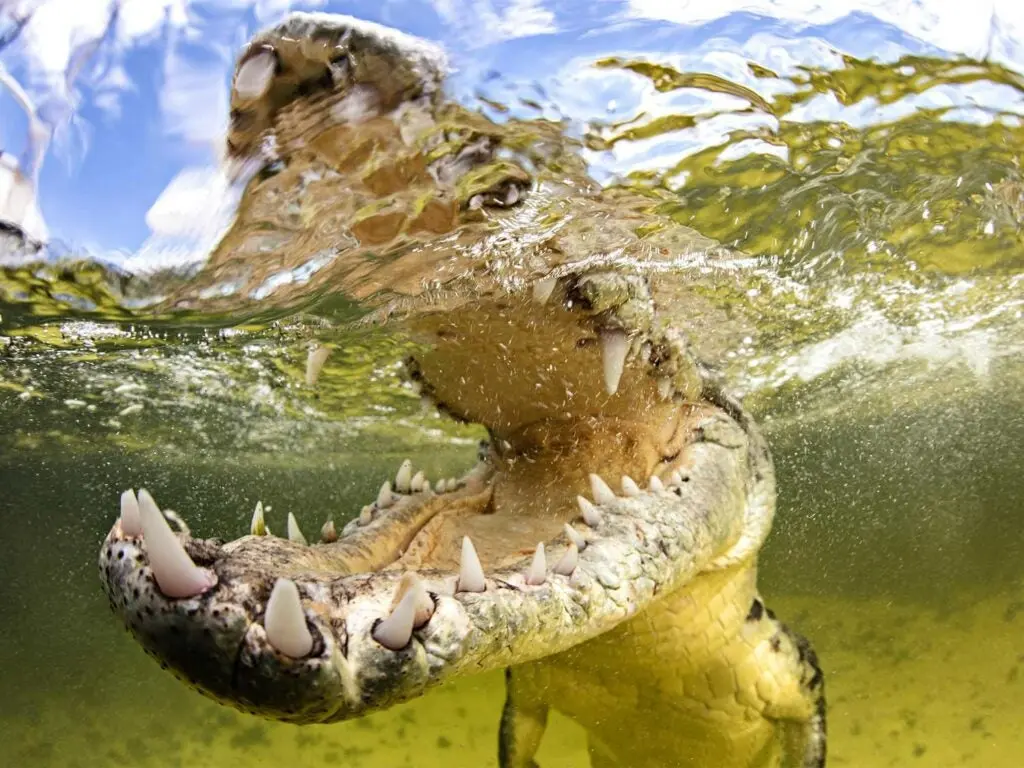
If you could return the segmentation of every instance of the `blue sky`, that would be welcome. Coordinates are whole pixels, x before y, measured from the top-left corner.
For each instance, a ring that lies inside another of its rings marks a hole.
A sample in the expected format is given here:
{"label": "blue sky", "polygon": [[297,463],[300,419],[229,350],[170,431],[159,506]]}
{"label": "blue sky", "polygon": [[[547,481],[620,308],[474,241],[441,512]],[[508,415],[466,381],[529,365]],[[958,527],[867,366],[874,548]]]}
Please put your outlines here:
{"label": "blue sky", "polygon": [[[828,66],[843,52],[892,58],[907,52],[990,54],[1020,69],[1024,58],[1017,41],[1024,39],[1024,4],[1013,0],[980,0],[967,5],[958,0],[838,0],[826,4],[809,0],[722,0],[712,3],[678,0],[358,0],[354,2],[290,2],[286,0],[123,0],[117,24],[66,92],[62,72],[69,59],[102,35],[112,0],[14,0],[13,5],[38,5],[38,11],[19,42],[0,54],[4,67],[23,85],[36,103],[63,106],[75,118],[63,121],[45,160],[39,182],[39,205],[51,237],[98,254],[137,251],[152,235],[146,214],[177,175],[188,169],[214,168],[226,118],[229,82],[235,53],[255,30],[276,20],[289,9],[340,12],[378,21],[444,44],[456,69],[450,87],[457,96],[471,93],[492,69],[515,84],[540,83],[565,112],[576,119],[606,115],[610,103],[624,116],[684,105],[700,96],[678,94],[670,104],[636,79],[590,71],[586,65],[598,56],[640,52],[694,69],[736,76],[729,68],[744,60]],[[6,92],[0,94],[0,148],[18,155],[24,147],[25,115]],[[687,151],[685,146],[644,147],[621,162],[661,162],[667,153]]]}

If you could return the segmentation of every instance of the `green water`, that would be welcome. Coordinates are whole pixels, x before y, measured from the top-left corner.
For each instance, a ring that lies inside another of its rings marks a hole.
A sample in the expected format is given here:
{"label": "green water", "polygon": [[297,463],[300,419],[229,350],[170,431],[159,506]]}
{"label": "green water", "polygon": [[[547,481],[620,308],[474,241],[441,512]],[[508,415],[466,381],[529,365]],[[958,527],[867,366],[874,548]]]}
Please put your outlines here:
{"label": "green water", "polygon": [[[1016,75],[992,64],[913,57],[884,65],[850,58],[833,70],[809,68],[795,76],[758,70],[767,94],[749,102],[779,120],[778,129],[742,129],[661,171],[633,169],[613,182],[647,202],[649,237],[668,243],[683,224],[753,257],[729,279],[704,282],[682,267],[663,281],[669,303],[676,285],[696,285],[678,319],[746,400],[770,437],[778,471],[780,512],[762,559],[762,591],[776,612],[813,641],[825,669],[830,707],[830,766],[1019,767],[1024,753],[1024,472],[1024,286],[1019,159],[1024,131],[1008,114],[981,125],[933,109],[855,129],[841,119],[790,114],[821,93],[848,107],[871,97],[888,104],[941,85],[983,81],[1020,89]],[[0,500],[4,553],[0,566],[0,765],[19,768],[340,766],[494,766],[503,680],[486,674],[357,722],[302,728],[257,720],[204,700],[156,667],[111,616],[98,584],[95,559],[123,488],[144,486],[186,517],[197,536],[243,535],[257,499],[270,506],[268,524],[279,531],[292,511],[307,532],[351,518],[406,456],[433,477],[458,474],[473,463],[480,432],[427,413],[396,373],[408,341],[347,322],[389,298],[385,290],[361,307],[341,273],[304,294],[261,305],[215,303],[191,313],[129,309],[129,299],[182,283],[181,274],[151,276],[126,288],[93,262],[64,267],[7,265],[0,272]],[[640,113],[621,123],[591,123],[580,141],[593,152],[690,131],[714,116]],[[617,57],[597,66],[609,75],[651,79],[660,94],[685,86],[720,92],[730,84]],[[584,734],[556,715],[538,757],[543,768],[587,766]],[[315,338],[333,350],[316,388],[302,384],[308,344]],[[752,138],[787,149],[788,159],[757,152],[734,159],[728,153]],[[769,83],[789,85],[785,95],[767,96]],[[217,274],[186,277],[208,286]]]}

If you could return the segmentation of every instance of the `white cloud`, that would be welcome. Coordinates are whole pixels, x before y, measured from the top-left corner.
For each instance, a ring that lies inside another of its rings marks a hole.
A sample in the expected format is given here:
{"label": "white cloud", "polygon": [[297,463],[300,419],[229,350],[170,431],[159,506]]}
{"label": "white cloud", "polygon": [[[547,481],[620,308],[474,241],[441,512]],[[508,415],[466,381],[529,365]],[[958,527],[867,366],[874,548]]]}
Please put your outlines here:
{"label": "white cloud", "polygon": [[439,16],[456,29],[470,47],[477,48],[496,44],[507,40],[554,33],[558,31],[554,13],[543,6],[542,0],[508,0],[503,9],[496,9],[491,0],[431,0],[432,5]]}
{"label": "white cloud", "polygon": [[1024,4],[1017,0],[887,0],[720,0],[711,3],[699,0],[628,0],[627,17],[669,21],[681,24],[696,25],[720,19],[734,13],[744,12],[788,21],[801,25],[827,25],[856,12],[869,15],[931,45],[950,52],[981,58],[988,55],[1024,70],[1024,53],[1019,42],[1024,36]]}

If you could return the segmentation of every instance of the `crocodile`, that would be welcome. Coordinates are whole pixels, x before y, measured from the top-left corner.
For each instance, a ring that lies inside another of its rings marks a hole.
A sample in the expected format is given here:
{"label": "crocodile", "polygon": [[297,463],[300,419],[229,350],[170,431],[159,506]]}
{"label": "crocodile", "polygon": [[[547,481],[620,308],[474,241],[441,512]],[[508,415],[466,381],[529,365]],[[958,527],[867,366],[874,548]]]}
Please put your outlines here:
{"label": "crocodile", "polygon": [[[814,767],[826,764],[826,710],[822,669],[811,646],[767,609],[757,587],[757,556],[773,522],[776,489],[770,451],[755,422],[697,355],[689,338],[700,319],[682,329],[665,261],[678,256],[665,241],[696,243],[690,252],[707,258],[714,246],[693,233],[641,231],[642,215],[591,181],[567,186],[556,180],[579,170],[568,160],[546,178],[501,154],[501,130],[463,109],[465,129],[452,141],[452,101],[444,98],[445,54],[430,42],[346,16],[296,13],[252,38],[236,62],[226,160],[245,187],[239,213],[189,294],[176,294],[171,303],[184,307],[226,280],[256,286],[270,273],[242,259],[262,220],[291,208],[290,241],[260,251],[277,269],[303,263],[332,237],[353,242],[323,272],[352,297],[365,299],[390,290],[375,319],[394,324],[418,343],[403,365],[411,384],[446,415],[487,428],[475,466],[460,478],[432,481],[407,460],[340,532],[329,522],[313,544],[290,515],[287,537],[270,535],[259,505],[247,535],[233,541],[195,538],[180,515],[160,507],[145,489],[123,491],[119,515],[99,551],[100,576],[112,609],[150,656],[202,694],[255,715],[298,724],[344,721],[384,709],[460,677],[504,668],[507,696],[498,728],[497,759],[501,768],[532,767],[552,708],[586,729],[591,766]],[[295,188],[332,183],[314,215],[305,213]],[[531,240],[531,226],[554,209],[555,227]],[[460,288],[442,291],[434,278],[443,272]],[[557,226],[569,218],[578,224],[571,235]],[[366,203],[386,194],[388,207]]]}

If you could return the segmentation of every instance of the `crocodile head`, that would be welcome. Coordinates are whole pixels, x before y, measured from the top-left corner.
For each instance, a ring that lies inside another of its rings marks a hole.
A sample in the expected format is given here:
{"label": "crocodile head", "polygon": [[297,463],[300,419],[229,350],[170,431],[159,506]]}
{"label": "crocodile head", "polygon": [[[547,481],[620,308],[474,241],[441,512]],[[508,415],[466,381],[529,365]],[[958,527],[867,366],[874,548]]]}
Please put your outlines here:
{"label": "crocodile head", "polygon": [[[683,336],[664,321],[653,298],[652,275],[599,259],[576,258],[549,242],[533,253],[528,279],[499,282],[489,279],[503,253],[497,246],[466,249],[473,259],[458,299],[425,299],[395,321],[421,344],[405,364],[408,375],[444,413],[485,426],[491,437],[476,466],[462,478],[433,484],[406,461],[340,533],[325,529],[321,542],[309,544],[292,523],[288,539],[268,535],[258,509],[249,535],[229,543],[194,538],[177,515],[159,509],[149,493],[123,493],[120,516],[101,547],[99,571],[112,607],[147,652],[199,691],[245,710],[292,722],[324,722],[353,718],[415,696],[448,679],[553,655],[605,633],[705,571],[742,561],[758,549],[770,526],[775,495],[770,460],[761,436],[737,404],[718,390],[693,357]],[[343,17],[297,16],[255,39],[239,61],[233,97],[238,112],[248,103],[252,116],[234,119],[230,152],[251,152],[256,139],[286,106],[326,90],[335,104],[357,94],[361,104],[373,102],[375,119],[397,121],[411,99],[436,99],[436,58],[424,44]],[[476,245],[500,241],[491,229]],[[508,206],[507,188],[491,202]]]}

